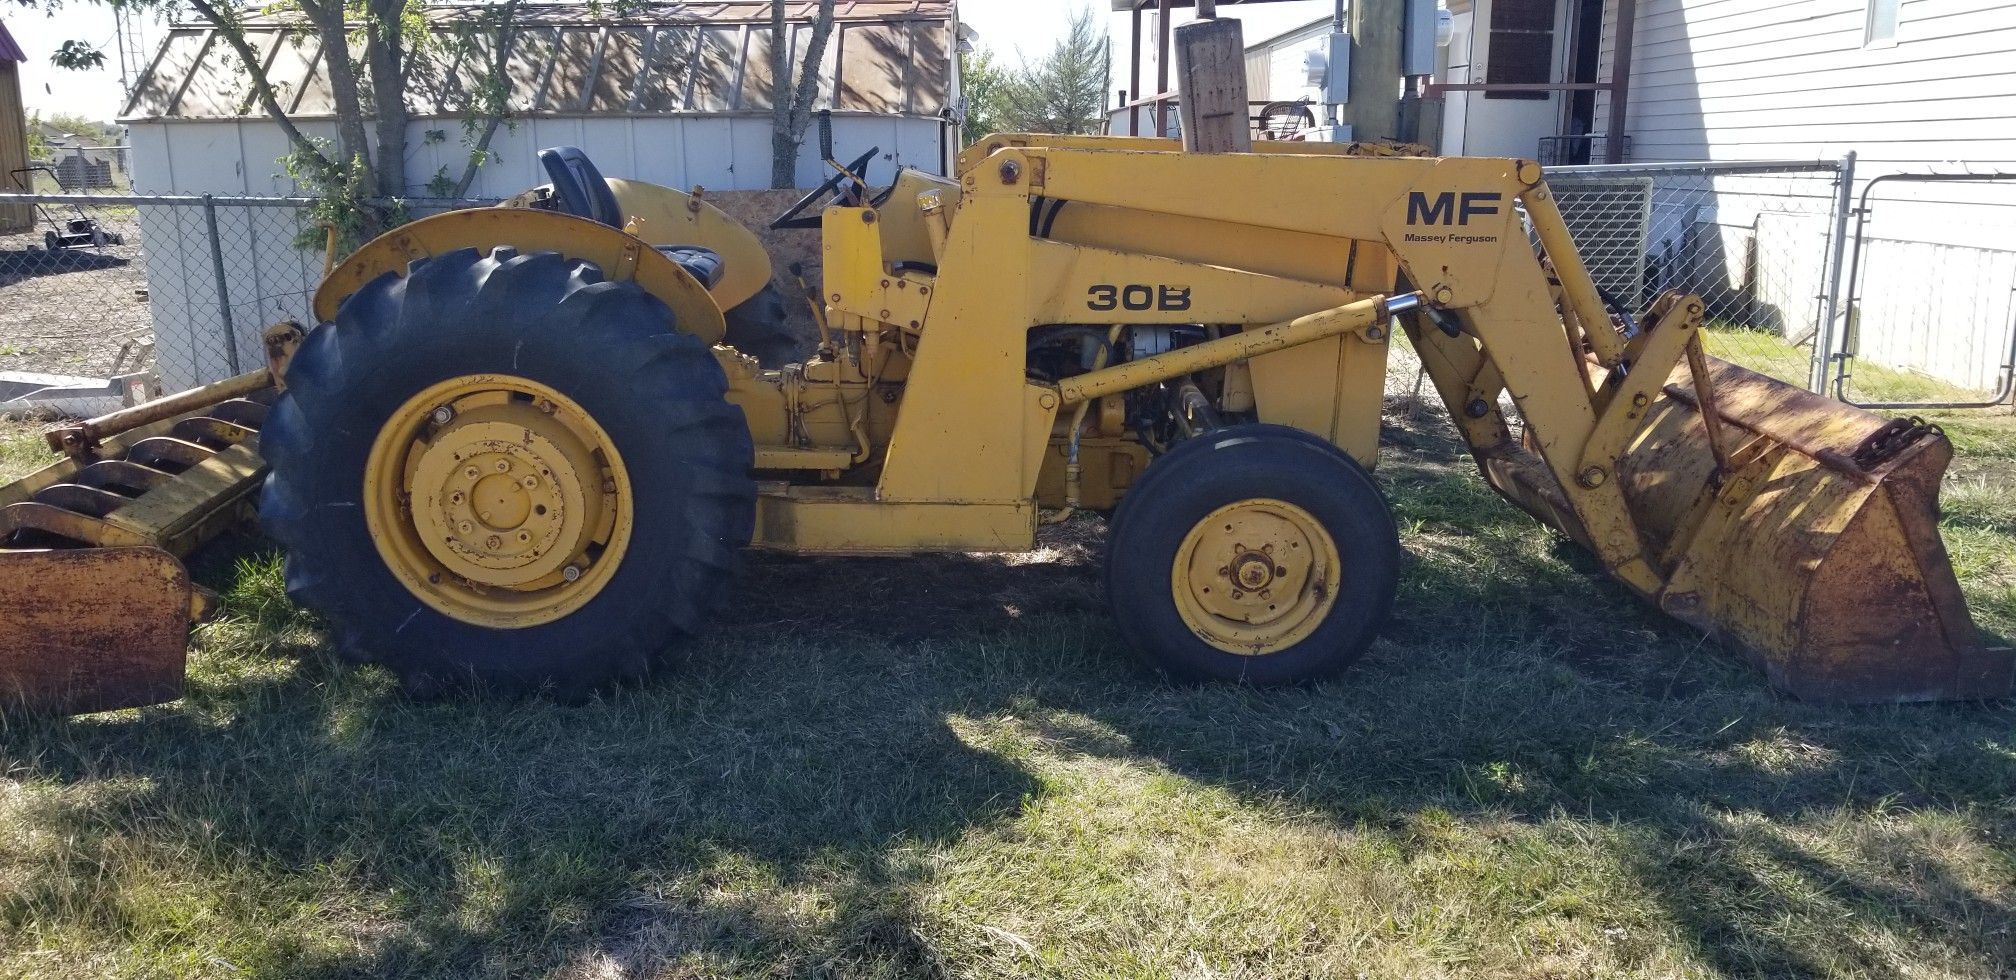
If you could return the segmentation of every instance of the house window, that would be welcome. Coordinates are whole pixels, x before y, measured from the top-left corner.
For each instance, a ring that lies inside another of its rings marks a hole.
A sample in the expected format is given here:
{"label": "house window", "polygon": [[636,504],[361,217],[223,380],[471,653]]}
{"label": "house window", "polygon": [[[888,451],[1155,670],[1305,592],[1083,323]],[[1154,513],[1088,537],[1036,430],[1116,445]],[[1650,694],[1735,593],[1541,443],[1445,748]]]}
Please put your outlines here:
{"label": "house window", "polygon": [[1900,0],[1866,0],[1865,47],[1893,46],[1896,42],[1895,37],[1898,21]]}
{"label": "house window", "polygon": [[[1545,84],[1553,81],[1555,0],[1492,0],[1485,81],[1489,84]],[[1487,99],[1546,100],[1551,96],[1548,92],[1485,93]]]}

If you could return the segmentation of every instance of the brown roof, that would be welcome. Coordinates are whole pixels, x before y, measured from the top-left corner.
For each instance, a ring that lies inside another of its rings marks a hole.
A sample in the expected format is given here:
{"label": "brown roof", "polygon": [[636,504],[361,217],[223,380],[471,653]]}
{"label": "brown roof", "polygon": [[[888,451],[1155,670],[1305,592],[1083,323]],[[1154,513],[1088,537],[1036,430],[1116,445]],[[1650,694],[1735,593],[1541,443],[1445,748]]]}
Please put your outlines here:
{"label": "brown roof", "polygon": [[[584,4],[528,4],[518,8],[516,43],[508,64],[514,114],[626,115],[683,112],[768,112],[771,105],[769,0],[648,3],[597,16]],[[935,115],[948,108],[957,47],[951,0],[841,0],[836,9],[837,28],[826,52],[819,107],[886,114]],[[184,24],[168,32],[122,118],[219,118],[260,115],[234,52],[206,26]],[[331,115],[331,96],[319,69],[319,36],[296,16],[276,15],[248,19],[246,35],[291,114],[305,118]],[[414,58],[407,92],[415,115],[456,115],[467,103],[459,64]],[[801,0],[786,7],[796,49],[819,5]],[[467,5],[428,8],[429,19],[444,25],[471,16]]]}
{"label": "brown roof", "polygon": [[24,62],[28,60],[22,50],[5,27],[4,23],[0,23],[0,60],[10,60],[20,62]]}

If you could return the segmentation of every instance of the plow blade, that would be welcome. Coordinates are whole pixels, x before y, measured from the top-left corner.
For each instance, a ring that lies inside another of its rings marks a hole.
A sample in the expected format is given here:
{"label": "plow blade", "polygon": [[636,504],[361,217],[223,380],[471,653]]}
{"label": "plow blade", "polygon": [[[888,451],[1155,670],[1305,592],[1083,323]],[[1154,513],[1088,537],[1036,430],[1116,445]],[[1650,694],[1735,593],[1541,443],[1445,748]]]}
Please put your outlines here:
{"label": "plow blade", "polygon": [[2009,694],[2012,682],[2012,651],[1986,648],[1971,619],[1938,529],[1938,492],[1953,450],[1942,432],[1913,420],[1891,420],[1821,397],[1718,359],[1705,358],[1707,385],[1697,385],[1685,361],[1676,368],[1617,467],[1649,552],[1658,557],[1667,584],[1656,598],[1662,610],[1705,631],[1736,639],[1776,688],[1803,699],[1843,702],[1884,702],[1990,698]]}
{"label": "plow blade", "polygon": [[9,598],[8,614],[0,622],[0,705],[56,714],[73,714],[149,705],[175,699],[181,695],[194,591],[186,571],[174,557],[156,548],[136,547],[0,553],[0,588]]}
{"label": "plow blade", "polygon": [[193,585],[180,559],[247,517],[267,466],[258,453],[258,433],[274,391],[260,372],[182,396],[160,408],[149,405],[54,431],[51,438],[69,456],[0,489],[0,591],[7,599],[0,621],[0,707],[70,715],[171,701],[181,694],[189,628],[210,605],[207,594]]}

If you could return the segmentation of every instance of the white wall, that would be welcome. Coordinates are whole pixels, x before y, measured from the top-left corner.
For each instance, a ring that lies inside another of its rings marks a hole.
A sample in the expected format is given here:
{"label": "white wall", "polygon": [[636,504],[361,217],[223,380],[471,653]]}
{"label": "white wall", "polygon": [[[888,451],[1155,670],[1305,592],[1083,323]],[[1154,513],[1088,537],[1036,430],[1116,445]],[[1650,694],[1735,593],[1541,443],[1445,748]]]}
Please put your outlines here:
{"label": "white wall", "polygon": [[[595,117],[534,115],[498,132],[470,194],[479,197],[506,197],[546,181],[535,157],[539,148],[571,144],[582,148],[606,175],[644,180],[682,188],[697,184],[716,189],[761,189],[769,186],[771,158],[770,117],[765,113]],[[142,120],[130,122],[136,193],[285,195],[298,192],[276,162],[287,150],[286,139],[275,124],[257,117],[214,120]],[[875,165],[886,173],[898,163],[940,174],[944,166],[944,124],[932,118],[835,114],[835,151],[847,160],[876,145],[884,155]],[[411,196],[426,196],[426,184],[444,164],[457,177],[467,156],[457,118],[421,118],[409,124],[407,179]],[[814,135],[809,132],[798,163],[798,183],[807,187],[825,177]],[[311,122],[302,125],[311,136],[333,137],[333,123]],[[441,130],[447,139],[429,145],[428,131]]]}
{"label": "white wall", "polygon": [[[2006,0],[1901,0],[1895,45],[1863,47],[1866,0],[1639,0],[1628,116],[1634,161],[1832,158],[1852,148],[1874,166],[1919,166],[1949,161],[2016,162],[2016,5]],[[1606,8],[1600,77],[1609,77],[1615,34],[1615,0]],[[1608,95],[1601,93],[1597,116],[1606,118]]]}

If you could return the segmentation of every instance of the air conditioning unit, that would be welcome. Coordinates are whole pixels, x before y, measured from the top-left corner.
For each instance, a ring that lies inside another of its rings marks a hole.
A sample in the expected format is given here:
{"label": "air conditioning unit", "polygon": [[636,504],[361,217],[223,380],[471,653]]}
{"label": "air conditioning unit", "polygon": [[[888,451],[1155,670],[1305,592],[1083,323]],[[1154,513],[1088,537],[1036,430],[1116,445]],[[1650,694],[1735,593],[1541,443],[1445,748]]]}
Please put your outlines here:
{"label": "air conditioning unit", "polygon": [[1644,310],[1649,298],[1646,255],[1650,242],[1654,181],[1650,178],[1617,178],[1563,174],[1557,171],[1548,175],[1548,182],[1584,264],[1597,285],[1634,315]]}

